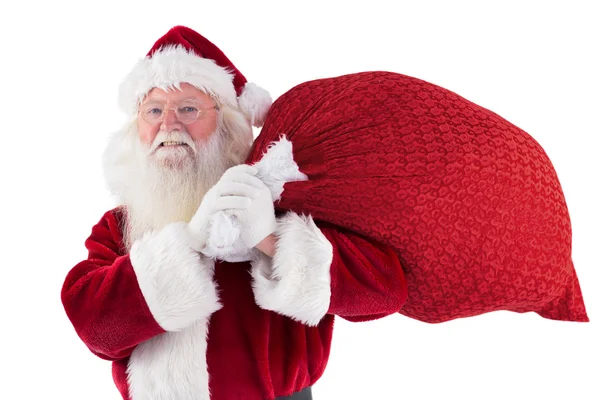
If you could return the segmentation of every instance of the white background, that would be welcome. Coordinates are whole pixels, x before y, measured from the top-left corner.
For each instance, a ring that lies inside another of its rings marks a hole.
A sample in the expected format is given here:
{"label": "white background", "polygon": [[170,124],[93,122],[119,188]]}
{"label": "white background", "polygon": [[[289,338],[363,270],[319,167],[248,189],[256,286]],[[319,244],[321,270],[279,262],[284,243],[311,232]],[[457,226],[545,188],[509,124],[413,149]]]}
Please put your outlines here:
{"label": "white background", "polygon": [[83,243],[92,226],[113,203],[105,188],[99,160],[109,133],[119,128],[124,119],[117,107],[117,85],[130,69],[170,27],[180,24],[190,26],[217,44],[249,79],[270,90],[274,98],[301,81],[367,70],[389,70],[421,78],[449,89],[497,113],[531,134],[546,149],[559,175],[572,219],[574,261],[592,323],[584,324],[550,321],[533,314],[496,313],[432,326],[397,315],[373,323],[353,324],[338,320],[328,369],[314,390],[315,399],[600,399],[599,296],[598,249],[600,245],[599,179],[600,111],[599,14],[592,2],[497,2],[496,6],[461,2],[396,2],[363,1],[359,3],[323,1],[281,2],[169,1],[122,2],[5,2],[0,10],[2,143],[0,157],[2,180],[0,285],[2,364],[0,399],[117,400],[119,396],[111,380],[110,363],[94,357],[77,337],[62,308],[59,291],[67,271],[86,255]]}

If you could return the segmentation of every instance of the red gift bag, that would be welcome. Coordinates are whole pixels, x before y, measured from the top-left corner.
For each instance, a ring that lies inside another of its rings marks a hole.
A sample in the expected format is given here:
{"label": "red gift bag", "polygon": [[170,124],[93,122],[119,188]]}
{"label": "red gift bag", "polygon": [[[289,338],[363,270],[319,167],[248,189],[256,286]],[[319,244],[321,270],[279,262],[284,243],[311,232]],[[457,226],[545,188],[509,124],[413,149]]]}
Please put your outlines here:
{"label": "red gift bag", "polygon": [[318,222],[323,221],[379,241],[396,249],[402,261],[409,287],[408,299],[400,313],[422,321],[434,323],[500,310],[523,312],[533,311],[546,318],[573,321],[588,321],[580,288],[571,258],[571,225],[565,199],[554,168],[541,146],[527,133],[495,114],[443,88],[412,77],[386,72],[366,72],[302,83],[288,91],[273,104],[263,128],[254,145],[248,164],[258,161],[269,145],[283,134],[292,142],[294,159],[308,180],[286,183],[277,209],[309,214]]}

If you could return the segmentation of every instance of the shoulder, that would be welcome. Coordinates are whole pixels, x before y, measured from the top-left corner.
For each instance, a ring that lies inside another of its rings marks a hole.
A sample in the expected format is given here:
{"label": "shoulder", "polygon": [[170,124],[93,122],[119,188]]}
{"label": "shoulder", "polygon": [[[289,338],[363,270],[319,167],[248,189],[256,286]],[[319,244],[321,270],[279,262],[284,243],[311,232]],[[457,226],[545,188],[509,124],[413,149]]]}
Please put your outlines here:
{"label": "shoulder", "polygon": [[86,242],[86,246],[89,248],[92,244],[101,244],[112,249],[114,251],[119,254],[124,254],[123,239],[124,225],[126,217],[126,210],[124,207],[120,206],[105,212],[99,221],[94,225],[90,236]]}

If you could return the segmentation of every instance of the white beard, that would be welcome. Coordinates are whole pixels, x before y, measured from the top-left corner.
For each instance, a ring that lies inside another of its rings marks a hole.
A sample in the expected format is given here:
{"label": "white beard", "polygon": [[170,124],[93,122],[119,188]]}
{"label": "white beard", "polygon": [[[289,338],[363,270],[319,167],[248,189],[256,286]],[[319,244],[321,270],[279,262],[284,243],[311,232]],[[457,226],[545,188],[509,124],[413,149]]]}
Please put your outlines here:
{"label": "white beard", "polygon": [[[160,229],[171,223],[181,221],[189,222],[200,204],[204,195],[218,180],[227,169],[237,163],[226,156],[225,148],[228,144],[220,126],[202,145],[192,142],[188,135],[176,132],[158,134],[152,146],[141,144],[135,123],[119,137],[115,137],[105,153],[105,171],[109,187],[120,203],[125,206],[126,216],[123,231],[124,246],[128,252],[134,242],[149,231]],[[151,156],[149,152],[167,137],[171,140],[183,141],[196,151],[192,152],[190,148],[180,148],[161,151]]]}

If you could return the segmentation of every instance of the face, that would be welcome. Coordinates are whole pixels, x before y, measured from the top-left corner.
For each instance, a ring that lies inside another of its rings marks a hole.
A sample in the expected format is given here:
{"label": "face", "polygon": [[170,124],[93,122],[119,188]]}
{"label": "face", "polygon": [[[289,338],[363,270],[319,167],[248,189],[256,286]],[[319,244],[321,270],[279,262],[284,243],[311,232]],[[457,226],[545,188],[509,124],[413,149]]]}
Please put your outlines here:
{"label": "face", "polygon": [[[215,100],[205,93],[187,83],[181,83],[180,88],[167,91],[157,88],[152,89],[141,103],[138,110],[137,127],[141,143],[147,146],[148,155],[164,166],[173,167],[181,166],[188,160],[194,157],[200,146],[207,141],[216,130],[218,114]],[[198,109],[200,113],[195,121],[191,122],[186,121],[185,113],[196,113]],[[155,116],[160,114],[162,109],[162,119]],[[156,119],[157,121],[146,121]]]}
{"label": "face", "polygon": [[[127,249],[146,232],[159,229],[173,222],[190,220],[197,210],[206,191],[215,184],[225,171],[232,166],[241,163],[247,158],[252,142],[252,128],[249,121],[239,109],[226,104],[221,105],[219,111],[214,109],[215,101],[205,94],[190,85],[182,84],[180,90],[163,91],[155,88],[144,99],[140,110],[149,110],[143,105],[151,105],[150,109],[167,110],[163,120],[153,124],[148,122],[138,114],[137,122],[133,125],[129,124],[112,136],[104,155],[104,165],[107,182],[111,191],[127,209],[127,221],[124,231],[124,241]],[[197,121],[185,123],[178,119],[171,108],[179,107],[179,115],[186,121],[186,101],[193,101],[209,108],[200,114]]]}

